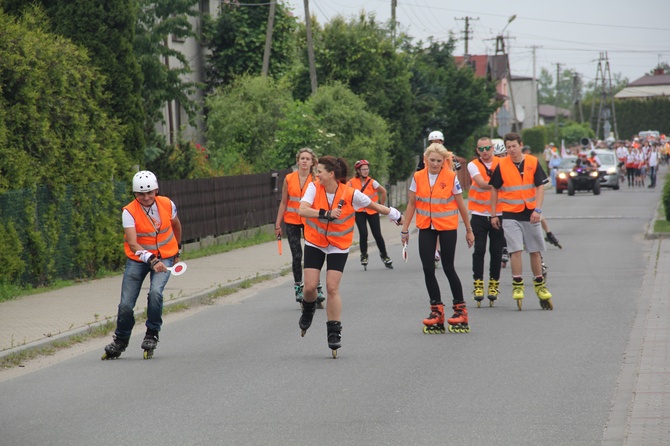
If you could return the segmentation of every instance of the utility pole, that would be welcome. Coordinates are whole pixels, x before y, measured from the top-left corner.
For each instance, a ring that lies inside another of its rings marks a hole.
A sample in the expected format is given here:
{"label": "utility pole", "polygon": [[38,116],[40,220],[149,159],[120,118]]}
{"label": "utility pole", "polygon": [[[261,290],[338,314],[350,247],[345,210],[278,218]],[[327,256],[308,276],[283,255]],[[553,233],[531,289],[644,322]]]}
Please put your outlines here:
{"label": "utility pole", "polygon": [[558,141],[559,133],[558,131],[560,119],[559,104],[559,96],[560,88],[559,90],[560,80],[560,63],[557,63],[556,82],[555,113],[555,140]]}
{"label": "utility pole", "polygon": [[579,112],[580,121],[578,122],[583,123],[584,121],[582,108],[581,97],[581,92],[582,86],[580,77],[578,73],[573,73],[573,104],[575,109],[575,113]]}
{"label": "utility pole", "polygon": [[[597,117],[596,134],[597,139],[600,135],[601,122],[603,126],[603,140],[609,136],[609,131],[611,127],[609,120],[611,116],[614,127],[614,138],[618,140],[618,130],[612,91],[611,73],[607,53],[601,51],[598,63],[595,83],[596,91],[596,96],[599,103],[599,108]],[[593,101],[591,113],[591,122],[594,118],[595,100]]]}
{"label": "utility pole", "polygon": [[532,45],[533,69],[532,83],[533,111],[533,126],[538,126],[538,96],[536,74],[536,49],[541,47],[536,45]]}
{"label": "utility pole", "polygon": [[306,37],[308,49],[308,56],[310,75],[311,88],[312,94],[315,94],[317,90],[317,81],[315,63],[314,51],[312,35],[311,22],[311,17],[309,13],[309,0],[304,0],[304,4],[306,25]]}
{"label": "utility pole", "polygon": [[392,35],[392,40],[395,47],[396,39],[396,16],[397,0],[392,0],[391,3],[392,12],[391,10]]}
{"label": "utility pole", "polygon": [[262,73],[263,77],[267,76],[269,69],[269,63],[271,50],[271,46],[273,31],[273,27],[276,8],[276,1],[271,1],[266,34],[266,40],[264,54],[263,58]]}
{"label": "utility pole", "polygon": [[467,63],[468,61],[469,57],[469,42],[471,33],[470,26],[470,20],[479,20],[479,18],[473,18],[467,16],[463,18],[456,18],[456,20],[465,20],[465,30],[461,33],[464,35],[463,39],[465,43],[464,46],[464,57]]}

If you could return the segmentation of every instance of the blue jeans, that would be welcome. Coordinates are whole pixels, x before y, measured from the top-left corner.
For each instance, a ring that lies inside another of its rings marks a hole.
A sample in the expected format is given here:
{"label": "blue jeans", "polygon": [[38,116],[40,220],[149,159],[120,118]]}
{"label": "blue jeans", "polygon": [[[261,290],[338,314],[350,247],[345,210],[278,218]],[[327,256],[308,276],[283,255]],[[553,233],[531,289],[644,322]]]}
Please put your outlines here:
{"label": "blue jeans", "polygon": [[[148,264],[127,259],[122,283],[121,298],[118,308],[116,335],[118,339],[129,339],[135,323],[134,308],[146,275],[150,274],[150,286],[148,296],[147,317],[146,326],[148,330],[160,331],[162,323],[163,297],[163,291],[170,276],[170,272],[156,273],[151,270]],[[174,258],[160,259],[168,267],[172,266]]]}

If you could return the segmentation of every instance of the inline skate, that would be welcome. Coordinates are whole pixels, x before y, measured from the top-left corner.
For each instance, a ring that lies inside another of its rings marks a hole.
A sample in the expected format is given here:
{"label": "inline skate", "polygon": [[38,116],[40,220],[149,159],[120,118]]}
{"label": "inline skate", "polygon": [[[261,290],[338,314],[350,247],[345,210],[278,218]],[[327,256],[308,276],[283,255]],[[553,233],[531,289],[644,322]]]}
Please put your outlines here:
{"label": "inline skate", "polygon": [[524,284],[522,279],[518,279],[514,278],[512,284],[513,288],[512,295],[513,299],[515,299],[517,303],[518,309],[520,312],[522,309],[522,301],[524,297]]}
{"label": "inline skate", "polygon": [[465,303],[463,302],[461,303],[455,304],[451,307],[454,311],[453,316],[447,320],[449,332],[454,333],[467,333],[471,330],[468,324],[468,314]]}
{"label": "inline skate", "polygon": [[430,304],[431,312],[427,318],[423,320],[424,327],[423,328],[423,332],[426,334],[445,334],[445,328],[444,324],[445,320],[444,313],[444,305],[441,303],[438,304]]}
{"label": "inline skate", "polygon": [[540,301],[541,308],[544,310],[553,310],[553,305],[551,299],[552,295],[546,287],[546,283],[544,278],[535,278],[534,282],[534,286],[536,294]]}
{"label": "inline skate", "polygon": [[509,254],[507,248],[508,247],[503,247],[502,252],[501,263],[502,261],[502,268],[506,268],[507,264],[509,261]]}
{"label": "inline skate", "polygon": [[301,329],[301,336],[304,337],[307,331],[311,326],[314,315],[316,308],[316,302],[311,302],[303,301],[302,306],[302,312],[301,316],[299,320],[299,325]]}
{"label": "inline skate", "polygon": [[562,250],[562,247],[558,240],[552,232],[547,232],[545,237],[545,241],[546,241]]}
{"label": "inline skate", "polygon": [[368,259],[369,261],[367,252],[366,254],[361,254],[360,259],[361,264],[364,268],[364,270],[367,270],[368,261]]}
{"label": "inline skate", "polygon": [[491,279],[489,279],[488,286],[488,293],[487,298],[489,299],[489,303],[490,307],[493,307],[495,299],[496,300],[497,300],[499,293],[499,280]]}
{"label": "inline skate", "polygon": [[332,356],[335,360],[337,357],[337,351],[341,346],[341,331],[342,329],[340,321],[327,321],[327,339],[329,348],[332,350]]}
{"label": "inline skate", "polygon": [[125,351],[128,345],[129,339],[121,339],[114,335],[113,336],[113,342],[104,347],[105,353],[101,356],[101,360],[116,359],[120,357],[121,353]]}
{"label": "inline skate", "polygon": [[386,255],[382,255],[380,256],[386,268],[391,269],[393,269],[393,264],[392,260]]}
{"label": "inline skate", "polygon": [[321,283],[319,282],[318,286],[317,287],[317,298],[316,302],[317,306],[318,309],[322,309],[324,308],[324,304],[323,303],[326,299],[324,295]]}
{"label": "inline skate", "polygon": [[295,298],[296,302],[301,303],[303,302],[304,295],[303,294],[304,286],[302,283],[296,282],[294,285]]}
{"label": "inline skate", "polygon": [[481,302],[483,301],[484,297],[484,283],[483,279],[474,279],[473,288],[473,293],[475,302],[476,301],[478,309],[480,306],[481,308]]}
{"label": "inline skate", "polygon": [[144,359],[151,359],[159,341],[158,331],[148,329],[145,335],[145,337],[140,347],[145,351],[143,355]]}

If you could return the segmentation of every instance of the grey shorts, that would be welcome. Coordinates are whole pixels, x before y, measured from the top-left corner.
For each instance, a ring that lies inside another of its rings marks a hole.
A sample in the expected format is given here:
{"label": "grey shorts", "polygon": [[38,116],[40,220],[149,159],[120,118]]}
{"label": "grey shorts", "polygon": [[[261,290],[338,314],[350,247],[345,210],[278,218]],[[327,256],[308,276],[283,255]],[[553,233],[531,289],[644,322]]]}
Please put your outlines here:
{"label": "grey shorts", "polygon": [[529,253],[546,251],[546,247],[542,232],[541,222],[533,223],[524,221],[520,221],[508,219],[503,219],[503,227],[508,251],[510,253],[524,250]]}

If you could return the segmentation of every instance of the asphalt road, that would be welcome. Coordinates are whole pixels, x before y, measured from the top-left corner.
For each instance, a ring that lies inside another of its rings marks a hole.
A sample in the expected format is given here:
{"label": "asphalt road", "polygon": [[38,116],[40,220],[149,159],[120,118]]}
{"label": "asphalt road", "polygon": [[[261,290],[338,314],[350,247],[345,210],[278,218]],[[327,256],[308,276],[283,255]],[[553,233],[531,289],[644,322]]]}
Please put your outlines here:
{"label": "asphalt road", "polygon": [[[386,271],[373,251],[368,271],[363,271],[352,253],[343,280],[343,346],[334,360],[326,344],[325,311],[319,310],[305,338],[301,338],[297,322],[299,317],[288,276],[281,286],[261,289],[244,299],[225,299],[164,326],[158,350],[151,361],[142,360],[140,329],[119,361],[100,361],[101,347],[24,376],[0,382],[0,444],[98,445],[395,445],[428,444],[493,445],[601,445],[650,253],[642,234],[657,206],[659,194],[644,190],[629,191],[625,187],[619,191],[604,190],[600,196],[580,192],[573,198],[548,191],[543,211],[564,249],[549,247],[543,258],[549,267],[548,287],[553,294],[554,311],[542,311],[532,289],[528,258],[524,255],[526,298],[521,313],[511,298],[510,269],[503,269],[501,298],[494,307],[476,308],[469,294],[470,334],[424,335],[421,320],[430,313],[414,235],[408,264],[401,263],[399,240],[387,240],[397,268]],[[456,263],[466,294],[471,292],[471,252],[467,249],[461,227]],[[440,284],[446,303],[451,299],[446,278],[440,273]]]}

